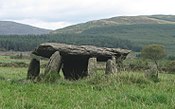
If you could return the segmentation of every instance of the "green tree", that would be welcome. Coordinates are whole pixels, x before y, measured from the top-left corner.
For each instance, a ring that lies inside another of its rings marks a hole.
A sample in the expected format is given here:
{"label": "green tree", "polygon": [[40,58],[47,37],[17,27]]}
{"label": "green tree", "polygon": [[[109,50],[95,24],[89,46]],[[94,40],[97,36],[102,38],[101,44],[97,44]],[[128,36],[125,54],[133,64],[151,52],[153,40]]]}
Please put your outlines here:
{"label": "green tree", "polygon": [[152,45],[147,45],[144,47],[143,48],[141,52],[141,55],[143,58],[152,60],[155,64],[156,66],[158,71],[160,71],[158,61],[159,60],[165,57],[166,55],[165,49],[164,46],[157,44],[150,44]]}

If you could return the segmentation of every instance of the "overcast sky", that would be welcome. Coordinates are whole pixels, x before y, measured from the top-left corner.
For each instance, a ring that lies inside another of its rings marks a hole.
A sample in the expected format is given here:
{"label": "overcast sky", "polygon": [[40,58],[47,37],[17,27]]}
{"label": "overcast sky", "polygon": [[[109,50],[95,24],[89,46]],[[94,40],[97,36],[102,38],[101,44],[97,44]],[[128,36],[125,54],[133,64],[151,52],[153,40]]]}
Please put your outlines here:
{"label": "overcast sky", "polygon": [[171,15],[175,15],[175,0],[0,0],[0,21],[15,21],[21,23],[28,24],[39,27],[51,29],[56,29],[75,24],[99,19],[112,17],[117,16],[126,16],[143,15],[162,14]]}

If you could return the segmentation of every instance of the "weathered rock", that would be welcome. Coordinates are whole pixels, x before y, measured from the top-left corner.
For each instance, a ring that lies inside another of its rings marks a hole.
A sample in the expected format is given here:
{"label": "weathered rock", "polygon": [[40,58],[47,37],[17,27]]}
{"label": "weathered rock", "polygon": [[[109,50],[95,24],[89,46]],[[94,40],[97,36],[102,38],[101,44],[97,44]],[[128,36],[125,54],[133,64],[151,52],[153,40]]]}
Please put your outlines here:
{"label": "weathered rock", "polygon": [[53,81],[57,78],[59,78],[54,76],[59,76],[59,72],[61,68],[62,64],[62,58],[59,52],[60,51],[56,51],[50,58],[45,70],[44,77],[45,80],[48,81]]}
{"label": "weathered rock", "polygon": [[70,55],[87,56],[92,57],[105,58],[107,59],[112,57],[113,56],[117,57],[122,56],[124,58],[129,54],[130,50],[123,49],[117,48],[107,48],[103,47],[87,46],[81,46],[71,45],[56,43],[43,43],[45,44],[41,44],[33,53],[33,54],[37,54],[36,55],[48,58],[50,58],[53,53],[55,53],[55,51],[59,51],[61,55]]}
{"label": "weathered rock", "polygon": [[32,79],[33,80],[37,77],[39,76],[40,70],[40,61],[36,60],[37,59],[32,59],[29,65],[27,76],[27,79]]}
{"label": "weathered rock", "polygon": [[105,74],[109,74],[116,73],[117,72],[116,63],[115,57],[112,57],[112,59],[108,59],[108,61],[106,63],[106,69]]}
{"label": "weathered rock", "polygon": [[94,58],[89,58],[88,65],[88,74],[91,75],[96,72],[97,68],[97,58],[92,57]]}
{"label": "weathered rock", "polygon": [[32,53],[31,52],[30,57],[33,59],[37,59],[35,60],[40,61],[42,59],[44,59],[44,57],[39,56]]}

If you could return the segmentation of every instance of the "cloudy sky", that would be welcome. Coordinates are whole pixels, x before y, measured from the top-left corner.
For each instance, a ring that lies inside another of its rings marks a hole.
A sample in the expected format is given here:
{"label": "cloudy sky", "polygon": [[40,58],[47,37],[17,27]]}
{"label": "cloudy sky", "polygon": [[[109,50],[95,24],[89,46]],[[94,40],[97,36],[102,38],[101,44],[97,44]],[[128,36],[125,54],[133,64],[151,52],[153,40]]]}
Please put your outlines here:
{"label": "cloudy sky", "polygon": [[95,20],[99,19],[112,17],[117,16],[126,16],[143,15],[162,14],[171,15],[175,15],[175,0],[0,0],[0,21],[15,21],[21,23],[28,24],[39,27],[51,29],[56,29],[75,24],[80,23],[86,22],[91,20]]}

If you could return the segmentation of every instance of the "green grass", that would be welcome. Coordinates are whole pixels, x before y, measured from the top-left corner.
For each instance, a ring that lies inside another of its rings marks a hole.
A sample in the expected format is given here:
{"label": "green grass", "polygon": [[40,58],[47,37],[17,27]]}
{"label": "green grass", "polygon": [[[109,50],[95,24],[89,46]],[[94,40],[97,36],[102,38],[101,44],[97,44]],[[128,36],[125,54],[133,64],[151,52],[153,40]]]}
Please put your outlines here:
{"label": "green grass", "polygon": [[[0,56],[0,67],[28,67],[28,66],[30,62],[30,57],[20,59],[12,58],[11,57],[13,56]],[[41,64],[40,62],[41,67],[44,67],[47,63],[48,60],[46,58],[45,60],[41,60]]]}
{"label": "green grass", "polygon": [[75,81],[67,81],[62,78],[56,82],[51,84],[52,83],[43,83],[45,82],[36,83],[28,82],[23,80],[26,76],[27,68],[4,67],[0,67],[0,108],[3,109],[25,109],[23,108],[30,109],[124,109],[122,108],[129,109],[171,109],[175,108],[175,75],[165,74],[160,74],[160,82],[155,83],[143,77],[143,73],[139,72],[123,72],[113,75],[107,75],[109,76],[104,75],[102,71],[98,71],[97,73],[90,77],[81,80]]}
{"label": "green grass", "polygon": [[29,63],[29,59],[13,59],[9,57],[11,56],[0,56],[0,62],[3,63],[7,63],[16,62],[20,62]]}

